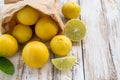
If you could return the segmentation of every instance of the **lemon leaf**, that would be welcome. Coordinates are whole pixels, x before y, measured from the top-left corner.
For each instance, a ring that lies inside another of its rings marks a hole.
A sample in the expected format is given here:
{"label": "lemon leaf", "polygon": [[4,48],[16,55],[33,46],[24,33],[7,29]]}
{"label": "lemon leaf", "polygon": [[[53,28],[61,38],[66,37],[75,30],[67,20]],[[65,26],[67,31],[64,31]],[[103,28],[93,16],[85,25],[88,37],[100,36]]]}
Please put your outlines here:
{"label": "lemon leaf", "polygon": [[15,70],[13,64],[12,65],[11,61],[4,57],[0,57],[0,70],[9,75],[12,75],[13,74]]}

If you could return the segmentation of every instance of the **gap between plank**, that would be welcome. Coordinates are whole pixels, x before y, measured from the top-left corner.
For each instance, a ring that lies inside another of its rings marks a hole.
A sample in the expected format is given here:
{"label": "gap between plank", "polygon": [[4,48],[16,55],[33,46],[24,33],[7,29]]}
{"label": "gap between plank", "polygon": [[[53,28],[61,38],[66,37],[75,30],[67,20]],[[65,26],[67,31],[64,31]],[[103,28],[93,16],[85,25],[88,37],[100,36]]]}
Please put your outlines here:
{"label": "gap between plank", "polygon": [[[83,40],[81,40],[81,46],[82,50],[81,48],[82,53],[82,57],[83,69],[83,74],[84,80],[86,80],[85,75],[85,70],[84,57],[84,47]],[[78,4],[80,5],[80,0],[78,0]],[[81,20],[81,15],[80,13],[79,19]]]}
{"label": "gap between plank", "polygon": [[81,42],[82,52],[82,56],[83,68],[84,80],[86,80],[85,75],[85,70],[84,57],[84,45],[82,40]]}
{"label": "gap between plank", "polygon": [[[117,74],[115,73],[117,73],[113,59],[112,55],[112,51],[110,41],[108,41],[108,46],[109,52],[111,59],[113,68],[115,72],[114,74],[115,76],[114,75],[115,78],[114,79],[118,80]],[[105,5],[103,1],[104,0],[100,0],[101,4],[101,8],[103,13],[102,12],[103,17],[106,22],[106,26],[109,26],[107,21],[105,17],[105,11],[104,7]]]}
{"label": "gap between plank", "polygon": [[117,72],[115,66],[112,55],[112,51],[111,46],[109,41],[109,51],[111,56],[112,64],[113,62],[113,67],[115,71],[115,76],[117,80],[118,80],[117,73],[116,75]]}

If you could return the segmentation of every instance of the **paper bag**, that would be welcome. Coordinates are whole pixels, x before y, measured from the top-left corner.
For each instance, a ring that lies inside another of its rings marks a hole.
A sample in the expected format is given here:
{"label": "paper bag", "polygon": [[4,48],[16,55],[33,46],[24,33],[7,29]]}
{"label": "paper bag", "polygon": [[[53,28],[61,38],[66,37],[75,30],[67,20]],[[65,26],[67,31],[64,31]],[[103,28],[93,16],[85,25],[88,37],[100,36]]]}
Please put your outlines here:
{"label": "paper bag", "polygon": [[0,23],[0,28],[2,33],[10,33],[13,29],[16,24],[17,24],[17,20],[15,15],[17,11],[18,11],[24,7],[27,6],[29,6],[37,10],[41,13],[45,14],[49,16],[57,23],[59,27],[59,31],[58,34],[60,34],[64,32],[64,25],[60,17],[58,7],[58,2],[60,1],[56,0],[23,0],[25,1],[20,1],[16,3],[10,4],[6,4],[3,8],[2,12],[0,16],[1,16]]}

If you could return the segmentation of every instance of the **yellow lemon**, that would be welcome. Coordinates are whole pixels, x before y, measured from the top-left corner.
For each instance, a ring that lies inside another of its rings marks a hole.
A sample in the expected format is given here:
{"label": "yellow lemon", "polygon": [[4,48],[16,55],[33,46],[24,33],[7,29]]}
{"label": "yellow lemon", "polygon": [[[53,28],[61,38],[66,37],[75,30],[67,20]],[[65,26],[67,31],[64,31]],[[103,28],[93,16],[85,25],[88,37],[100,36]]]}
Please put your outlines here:
{"label": "yellow lemon", "polygon": [[44,43],[37,41],[34,41],[30,42],[26,45],[25,46],[23,49],[22,53],[22,57],[24,61],[27,65],[32,67],[35,68],[40,68],[47,63],[49,57],[49,53],[48,49]]}
{"label": "yellow lemon", "polygon": [[0,56],[5,57],[10,57],[14,55],[15,55],[16,51],[17,53],[18,47],[17,40],[12,36],[8,34],[4,34],[0,36]]}
{"label": "yellow lemon", "polygon": [[80,6],[75,2],[70,1],[72,2],[68,2],[64,4],[63,4],[62,8],[62,12],[65,17],[69,19],[77,18],[80,14]]}
{"label": "yellow lemon", "polygon": [[43,17],[48,17],[50,16],[43,13],[44,12],[39,12],[40,16],[40,18]]}
{"label": "yellow lemon", "polygon": [[23,43],[29,40],[32,36],[32,31],[31,27],[26,25],[20,24],[19,24],[15,26],[12,32],[12,35],[19,41],[17,42]]}
{"label": "yellow lemon", "polygon": [[57,35],[59,36],[55,36],[50,42],[50,47],[53,53],[54,53],[59,56],[65,56],[69,53],[72,48],[72,43],[69,38],[63,35]]}
{"label": "yellow lemon", "polygon": [[36,23],[36,22],[39,18],[39,12],[32,8],[28,6],[25,7],[17,12],[17,18],[19,22],[25,25],[32,25]]}
{"label": "yellow lemon", "polygon": [[58,29],[59,29],[57,24],[49,17],[45,17],[41,18],[36,24],[35,27],[35,32],[37,36],[41,39],[45,41],[47,41],[51,39],[58,33]]}

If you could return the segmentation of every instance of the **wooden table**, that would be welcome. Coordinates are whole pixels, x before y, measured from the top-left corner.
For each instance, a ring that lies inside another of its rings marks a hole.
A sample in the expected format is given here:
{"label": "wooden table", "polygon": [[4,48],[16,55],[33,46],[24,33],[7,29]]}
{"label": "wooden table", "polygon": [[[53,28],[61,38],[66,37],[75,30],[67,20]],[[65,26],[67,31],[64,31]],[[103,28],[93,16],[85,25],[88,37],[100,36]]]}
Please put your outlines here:
{"label": "wooden table", "polygon": [[[70,55],[75,55],[77,56],[77,60],[76,63],[72,69],[67,71],[60,71],[55,68],[51,63],[51,58],[55,57],[52,54],[49,61],[43,68],[39,69],[34,69],[29,67],[24,64],[22,59],[21,56],[21,50],[18,51],[17,55],[9,59],[13,62],[13,63],[15,67],[15,73],[13,76],[9,76],[1,72],[0,73],[0,80],[120,80],[120,0],[72,0],[80,4],[81,8],[81,14],[79,18],[86,24],[87,30],[87,34],[86,36],[81,42],[77,43],[73,43],[73,47],[71,53],[70,51]],[[60,4],[60,10],[63,3],[64,3],[71,0],[62,0],[61,0],[59,4]],[[63,22],[66,22],[66,20],[62,15]]]}

